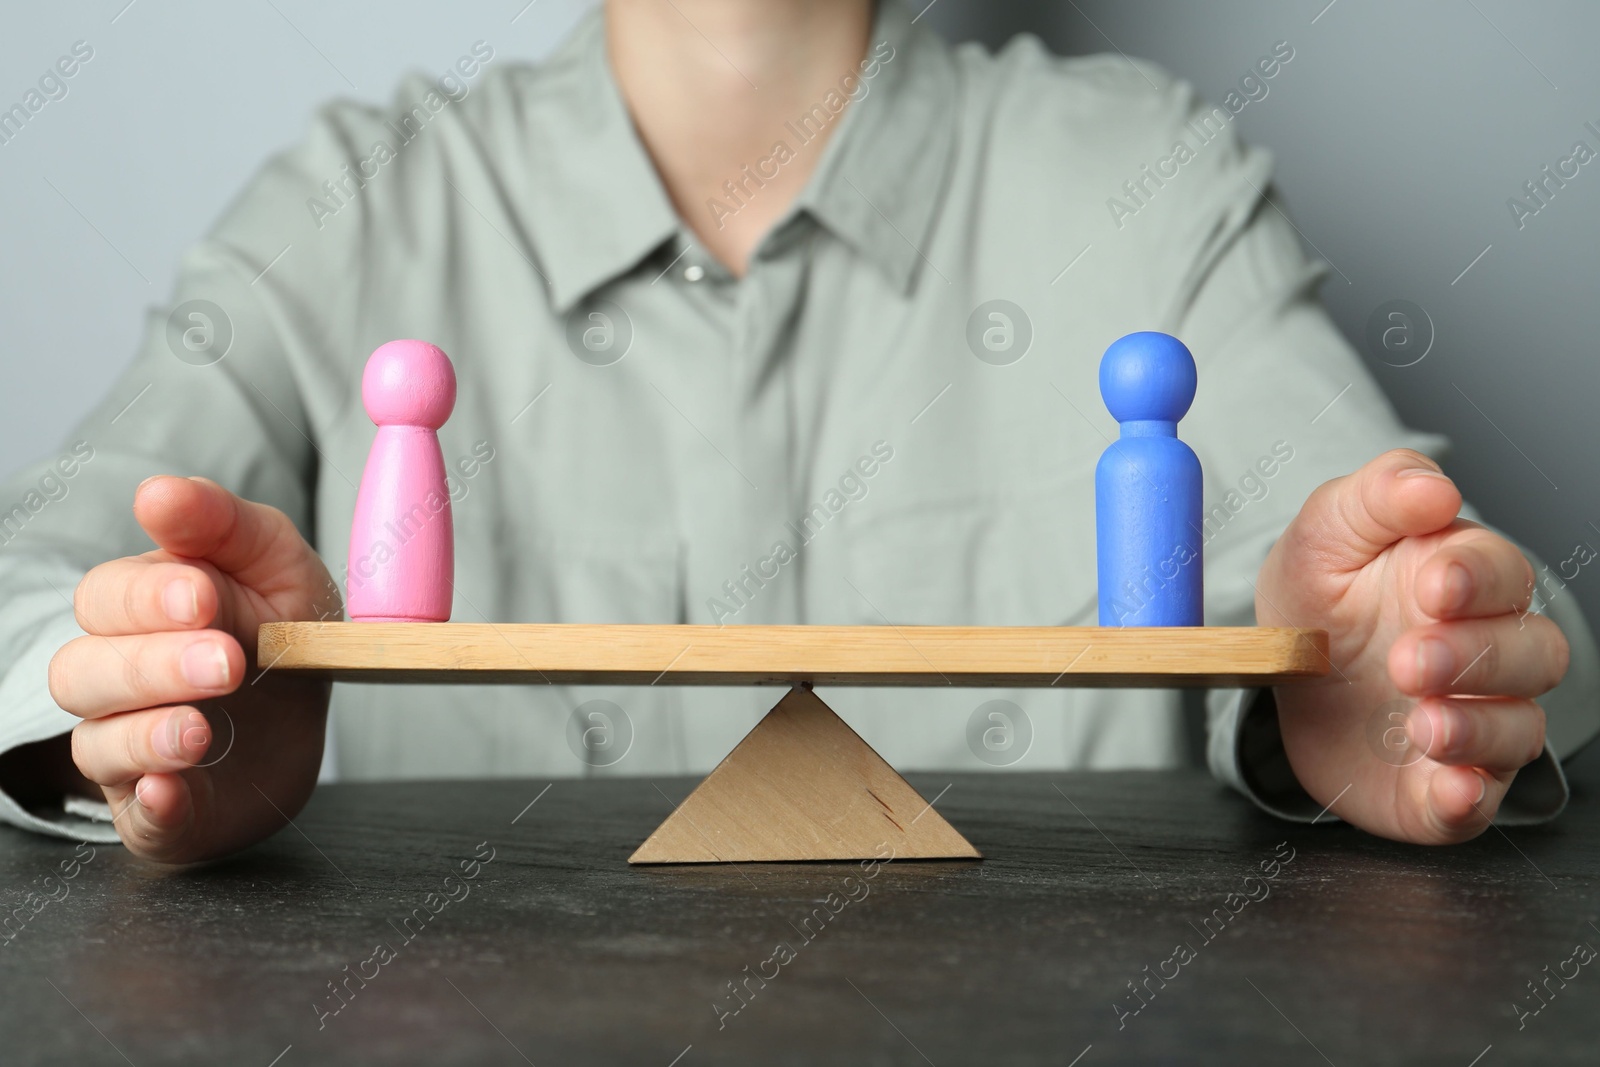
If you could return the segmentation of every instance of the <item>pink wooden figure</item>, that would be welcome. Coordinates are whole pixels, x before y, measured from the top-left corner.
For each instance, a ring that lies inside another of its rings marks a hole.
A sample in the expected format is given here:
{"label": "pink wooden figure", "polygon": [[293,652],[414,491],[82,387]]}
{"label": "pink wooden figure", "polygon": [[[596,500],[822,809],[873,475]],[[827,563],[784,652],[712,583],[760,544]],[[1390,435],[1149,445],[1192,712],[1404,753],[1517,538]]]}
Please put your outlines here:
{"label": "pink wooden figure", "polygon": [[394,340],[379,347],[368,359],[361,383],[365,410],[378,427],[358,491],[353,518],[347,580],[347,617],[359,621],[448,621],[453,597],[453,524],[443,456],[436,432],[451,414],[456,398],[456,381],[451,361],[440,348],[419,340]]}

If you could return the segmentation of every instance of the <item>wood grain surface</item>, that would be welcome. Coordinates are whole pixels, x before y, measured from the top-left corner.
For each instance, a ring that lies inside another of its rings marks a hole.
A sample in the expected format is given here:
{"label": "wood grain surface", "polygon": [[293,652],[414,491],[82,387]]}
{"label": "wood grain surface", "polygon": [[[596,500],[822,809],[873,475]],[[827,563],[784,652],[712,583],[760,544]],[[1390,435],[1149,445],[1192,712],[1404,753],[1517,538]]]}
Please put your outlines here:
{"label": "wood grain surface", "polygon": [[264,623],[260,631],[256,662],[265,669],[315,672],[338,680],[370,682],[581,684],[938,686],[1015,687],[1149,687],[1265,685],[1320,678],[1330,670],[1325,631],[1242,627],[1170,628],[1060,627],[764,626],[324,622]]}
{"label": "wood grain surface", "polygon": [[[0,826],[0,903],[19,908],[0,951],[0,1061],[8,1067],[244,1064],[245,1067],[445,1064],[686,1067],[1477,1067],[1592,1064],[1600,1040],[1600,972],[1539,987],[1547,1004],[1522,1027],[1514,1010],[1538,1008],[1528,984],[1574,967],[1566,962],[1579,941],[1600,946],[1595,887],[1600,884],[1600,746],[1572,764],[1573,802],[1559,820],[1541,826],[1505,826],[1464,845],[1424,848],[1383,840],[1326,817],[1315,825],[1279,822],[1201,771],[1028,771],[907,774],[917,790],[982,852],[984,861],[630,866],[627,855],[697,783],[692,779],[646,776],[322,784],[294,825],[229,861],[167,869],[100,846],[73,878],[74,842]],[[425,921],[428,893],[463,895],[460,862],[492,852],[464,898]],[[1198,956],[1180,969],[1166,962],[1182,942]],[[382,967],[367,962],[381,942],[398,957]],[[1274,879],[1262,867],[1293,853]]]}

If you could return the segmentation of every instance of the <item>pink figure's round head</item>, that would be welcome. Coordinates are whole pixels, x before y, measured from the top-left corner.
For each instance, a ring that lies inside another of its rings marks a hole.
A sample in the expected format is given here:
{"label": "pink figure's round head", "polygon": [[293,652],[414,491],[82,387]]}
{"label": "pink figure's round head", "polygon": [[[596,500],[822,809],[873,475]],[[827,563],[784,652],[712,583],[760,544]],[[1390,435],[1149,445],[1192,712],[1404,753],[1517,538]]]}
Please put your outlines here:
{"label": "pink figure's round head", "polygon": [[438,430],[452,413],[456,397],[456,381],[451,361],[439,347],[419,340],[394,340],[377,348],[367,362],[362,381],[362,399],[369,417],[378,425],[416,425]]}

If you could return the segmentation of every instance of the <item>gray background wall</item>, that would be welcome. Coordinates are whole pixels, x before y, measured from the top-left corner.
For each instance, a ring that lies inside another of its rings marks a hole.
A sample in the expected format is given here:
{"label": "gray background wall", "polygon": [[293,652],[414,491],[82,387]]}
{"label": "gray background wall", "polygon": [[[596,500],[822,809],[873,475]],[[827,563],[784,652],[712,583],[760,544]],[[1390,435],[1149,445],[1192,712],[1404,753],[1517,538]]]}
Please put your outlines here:
{"label": "gray background wall", "polygon": [[[1487,516],[1556,565],[1581,541],[1600,546],[1600,490],[1594,476],[1600,440],[1600,363],[1591,339],[1600,253],[1600,159],[1586,166],[1519,230],[1505,202],[1581,139],[1600,150],[1600,78],[1600,6],[1590,2],[1311,0],[1082,0],[1078,3],[983,0],[911,0],[921,17],[947,36],[997,45],[1026,29],[1066,54],[1113,50],[1158,60],[1218,101],[1275,41],[1289,40],[1297,56],[1237,120],[1245,138],[1276,150],[1280,198],[1311,246],[1335,267],[1323,294],[1343,329],[1363,347],[1369,317],[1389,300],[1406,299],[1423,308],[1434,332],[1427,356],[1415,364],[1368,349],[1368,362],[1408,422],[1455,439],[1449,469]],[[239,0],[229,3],[106,0],[7,10],[0,42],[0,106],[9,107],[78,39],[96,54],[15,140],[0,146],[0,381],[0,466],[12,468],[52,450],[70,422],[100,396],[134,349],[146,311],[165,301],[180,251],[213,220],[264,157],[300,137],[312,108],[333,95],[383,101],[404,69],[441,70],[481,38],[507,59],[546,55],[589,4],[583,0],[322,3],[317,0]],[[1594,619],[1600,619],[1600,578],[1585,569],[1569,585]]]}

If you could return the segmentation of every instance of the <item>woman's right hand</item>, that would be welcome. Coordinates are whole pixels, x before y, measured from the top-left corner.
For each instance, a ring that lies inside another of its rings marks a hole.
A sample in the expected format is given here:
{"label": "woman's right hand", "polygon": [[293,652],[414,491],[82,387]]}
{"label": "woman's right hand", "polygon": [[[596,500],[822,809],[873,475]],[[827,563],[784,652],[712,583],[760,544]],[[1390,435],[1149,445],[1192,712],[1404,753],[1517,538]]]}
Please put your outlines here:
{"label": "woman's right hand", "polygon": [[124,844],[138,856],[177,864],[222,856],[263,840],[296,814],[310,796],[320,769],[330,683],[264,670],[254,663],[258,625],[264,622],[341,618],[339,594],[324,564],[284,512],[240,498],[208,479],[156,476],[138,486],[133,505],[135,518],[157,546],[156,550],[103,563],[87,573],[74,592],[76,619],[87,634],[59,648],[49,666],[49,688],[58,705],[83,719],[72,731],[71,755],[78,771],[102,790]]}

